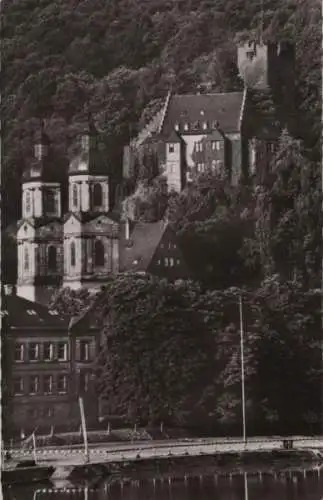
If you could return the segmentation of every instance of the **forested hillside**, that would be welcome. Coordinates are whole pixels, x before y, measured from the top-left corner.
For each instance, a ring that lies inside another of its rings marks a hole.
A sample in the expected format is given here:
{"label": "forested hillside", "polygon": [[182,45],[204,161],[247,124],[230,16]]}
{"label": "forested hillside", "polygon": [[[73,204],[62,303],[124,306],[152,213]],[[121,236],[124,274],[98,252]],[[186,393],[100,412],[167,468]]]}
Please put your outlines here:
{"label": "forested hillside", "polygon": [[[4,227],[15,222],[20,216],[20,177],[32,154],[33,136],[41,118],[46,120],[46,130],[53,141],[56,165],[64,178],[70,146],[91,111],[101,131],[111,172],[121,176],[122,148],[160,106],[170,88],[176,92],[193,92],[205,89],[228,91],[242,88],[236,65],[236,42],[242,35],[253,37],[260,27],[262,3],[264,7],[264,37],[276,40],[287,40],[296,44],[296,104],[297,138],[284,130],[268,176],[256,190],[246,186],[233,186],[213,176],[201,176],[193,187],[168,198],[168,218],[181,240],[195,282],[174,285],[147,277],[117,276],[103,293],[102,314],[103,336],[112,332],[116,340],[98,361],[100,389],[111,403],[112,411],[129,412],[131,417],[152,420],[165,418],[164,407],[178,422],[189,407],[201,408],[201,418],[212,415],[216,422],[239,430],[241,414],[240,387],[238,293],[243,293],[246,329],[246,378],[249,422],[255,432],[260,428],[269,432],[306,432],[321,420],[321,333],[319,296],[312,290],[320,286],[322,256],[321,235],[321,6],[317,0],[70,0],[4,0],[2,8],[2,122],[3,144],[2,184],[2,211]],[[93,301],[85,291],[72,293],[64,291],[52,304],[63,312],[77,314]],[[161,183],[153,184],[144,216],[155,217],[158,206],[165,207]],[[15,247],[14,237],[6,236],[3,259],[5,268],[9,268]],[[193,391],[192,377],[200,382]],[[232,291],[233,286],[245,289]]]}
{"label": "forested hillside", "polygon": [[91,110],[103,132],[111,169],[120,172],[122,147],[136,131],[140,122],[157,108],[171,86],[175,92],[195,91],[200,85],[211,81],[213,90],[233,90],[240,87],[235,61],[237,36],[244,32],[252,34],[259,28],[263,2],[265,35],[277,39],[287,39],[296,43],[297,49],[297,98],[301,122],[300,131],[307,147],[319,153],[318,142],[320,135],[320,109],[321,19],[319,0],[289,0],[283,3],[277,0],[254,1],[238,0],[143,0],[139,2],[132,0],[55,0],[13,0],[2,3],[2,56],[3,74],[2,81],[3,171],[2,187],[3,213],[5,225],[17,219],[20,213],[20,176],[32,153],[32,136],[42,117],[46,120],[46,128],[54,144],[57,168],[65,172],[68,149],[86,115],[86,108]]}

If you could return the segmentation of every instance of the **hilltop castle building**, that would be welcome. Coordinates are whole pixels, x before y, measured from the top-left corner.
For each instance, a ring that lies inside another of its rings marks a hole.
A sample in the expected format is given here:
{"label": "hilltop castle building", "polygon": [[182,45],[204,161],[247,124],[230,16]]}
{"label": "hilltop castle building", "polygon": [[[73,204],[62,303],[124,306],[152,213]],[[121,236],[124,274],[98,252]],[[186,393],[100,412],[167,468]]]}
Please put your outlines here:
{"label": "hilltop castle building", "polygon": [[[246,42],[239,46],[237,52],[237,63],[240,75],[244,82],[244,90],[240,92],[201,94],[168,95],[163,108],[137,137],[125,148],[123,167],[124,177],[132,177],[138,162],[145,152],[156,155],[160,173],[166,177],[169,191],[180,191],[200,173],[211,171],[228,178],[234,184],[261,178],[261,173],[267,168],[282,128],[289,125],[293,120],[294,47],[286,43],[265,43]],[[267,101],[264,106],[257,106],[260,101]]]}
{"label": "hilltop castle building", "polygon": [[[17,240],[18,248],[18,273],[17,294],[35,302],[48,303],[55,290],[63,286],[96,288],[101,286],[111,274],[139,270],[143,272],[153,269],[156,274],[185,278],[185,265],[174,235],[159,222],[158,226],[130,231],[128,219],[135,219],[135,215],[125,214],[126,221],[120,221],[111,211],[111,182],[108,166],[100,151],[98,131],[92,122],[82,136],[68,170],[68,209],[63,215],[61,185],[52,160],[50,140],[43,130],[36,139],[33,161],[24,174],[22,186],[22,218],[18,224]],[[212,171],[236,184],[240,182],[261,182],[262,173],[267,169],[281,131],[290,119],[293,108],[294,48],[287,44],[243,43],[238,49],[238,67],[245,84],[242,92],[206,94],[168,95],[163,108],[132,142],[124,149],[123,177],[133,177],[136,161],[145,152],[152,153],[157,160],[158,171],[166,177],[168,191],[180,191],[201,173]],[[145,245],[133,240],[143,236],[154,243],[154,248],[149,245],[149,260],[145,254]],[[267,99],[266,112],[257,108],[258,99]],[[136,250],[134,260],[128,256]],[[150,240],[149,231],[154,235]]]}

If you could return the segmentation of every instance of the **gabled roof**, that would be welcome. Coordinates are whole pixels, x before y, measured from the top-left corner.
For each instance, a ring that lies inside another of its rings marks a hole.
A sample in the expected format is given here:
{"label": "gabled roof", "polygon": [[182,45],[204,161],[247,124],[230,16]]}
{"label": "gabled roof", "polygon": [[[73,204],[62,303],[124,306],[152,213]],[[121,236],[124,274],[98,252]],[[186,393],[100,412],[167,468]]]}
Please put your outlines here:
{"label": "gabled roof", "polygon": [[183,140],[177,132],[173,129],[168,137],[167,136],[166,142],[169,143],[179,143],[183,142]]}
{"label": "gabled roof", "polygon": [[101,216],[107,217],[107,218],[113,220],[111,221],[119,223],[118,222],[120,221],[120,217],[118,215],[115,211],[111,211],[107,213],[103,212],[87,212],[83,211],[81,212],[69,212],[64,215],[64,222],[66,222],[69,218],[73,216],[81,222],[84,223],[92,221]]}
{"label": "gabled roof", "polygon": [[64,329],[68,330],[69,319],[56,311],[52,311],[45,306],[25,299],[14,294],[6,295],[2,294],[1,314],[3,324],[8,327],[23,329],[23,328],[34,329]]}
{"label": "gabled roof", "polygon": [[130,272],[147,271],[148,267],[161,240],[168,226],[164,220],[152,223],[139,222],[136,224],[128,242],[125,240],[121,241],[120,256],[120,272]]}
{"label": "gabled roof", "polygon": [[164,137],[168,136],[174,128],[175,123],[184,124],[186,123],[191,124],[198,122],[206,121],[210,123],[214,121],[218,121],[220,127],[224,133],[232,133],[240,131],[239,120],[243,99],[243,92],[232,92],[230,93],[198,94],[193,94],[173,95],[170,99],[166,113],[162,129],[162,133]]}
{"label": "gabled roof", "polygon": [[29,224],[31,227],[36,228],[49,225],[54,223],[59,224],[63,221],[61,217],[49,217],[45,216],[47,217],[41,217],[24,219],[20,219],[17,223],[17,230],[24,224]]}

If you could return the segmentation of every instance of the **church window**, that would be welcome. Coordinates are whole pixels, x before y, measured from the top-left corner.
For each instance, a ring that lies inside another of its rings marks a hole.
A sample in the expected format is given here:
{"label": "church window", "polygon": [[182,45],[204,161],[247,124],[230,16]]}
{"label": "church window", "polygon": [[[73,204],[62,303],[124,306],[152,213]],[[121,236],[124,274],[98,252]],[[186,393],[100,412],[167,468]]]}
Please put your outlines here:
{"label": "church window", "polygon": [[98,239],[95,243],[94,251],[95,255],[94,262],[95,260],[95,266],[101,267],[104,266],[104,260],[105,262],[104,253],[104,247],[103,243],[99,240]]}
{"label": "church window", "polygon": [[179,129],[179,125],[177,122],[174,127],[177,132]]}
{"label": "church window", "polygon": [[203,124],[203,128],[205,131],[208,127],[208,126],[207,122],[204,122]]}
{"label": "church window", "polygon": [[54,246],[50,246],[48,249],[48,269],[51,271],[56,271],[57,269],[57,250]]}
{"label": "church window", "polygon": [[267,145],[267,152],[270,153],[274,153],[275,151],[275,144],[271,142],[268,142]]}
{"label": "church window", "polygon": [[168,148],[168,152],[170,153],[174,153],[175,149],[174,144],[169,144]]}
{"label": "church window", "polygon": [[165,257],[164,262],[165,266],[168,267],[168,259],[169,258]]}
{"label": "church window", "polygon": [[70,258],[71,266],[74,267],[76,263],[76,256],[75,243],[73,242],[71,242],[70,249]]}
{"label": "church window", "polygon": [[55,192],[54,190],[46,189],[44,192],[44,197],[45,213],[56,213],[56,199]]}
{"label": "church window", "polygon": [[30,213],[31,207],[31,198],[30,193],[28,190],[26,193],[26,213]]}
{"label": "church window", "polygon": [[184,130],[187,131],[189,130],[189,126],[188,123],[185,123],[184,126]]}
{"label": "church window", "polygon": [[46,154],[47,147],[43,144],[36,144],[34,148],[34,153],[37,160],[40,161]]}
{"label": "church window", "polygon": [[93,203],[94,207],[101,207],[102,205],[102,197],[103,199],[102,192],[102,188],[101,184],[97,183],[94,185],[93,192]]}
{"label": "church window", "polygon": [[27,271],[29,270],[29,252],[27,247],[25,247],[24,250],[24,270]]}
{"label": "church window", "polygon": [[73,184],[72,193],[73,203],[73,205],[76,209],[78,206],[78,189],[77,184]]}
{"label": "church window", "polygon": [[88,149],[89,145],[89,136],[87,135],[83,135],[82,138],[82,148],[84,149]]}
{"label": "church window", "polygon": [[171,257],[169,260],[170,267],[173,267],[174,265],[174,259]]}

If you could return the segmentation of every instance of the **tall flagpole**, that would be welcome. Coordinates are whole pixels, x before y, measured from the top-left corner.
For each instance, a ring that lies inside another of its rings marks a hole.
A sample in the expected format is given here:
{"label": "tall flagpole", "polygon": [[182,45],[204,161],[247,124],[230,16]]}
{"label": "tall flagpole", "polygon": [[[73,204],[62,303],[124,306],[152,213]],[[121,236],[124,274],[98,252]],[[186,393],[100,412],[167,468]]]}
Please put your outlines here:
{"label": "tall flagpole", "polygon": [[246,442],[246,420],[245,397],[245,383],[244,360],[244,339],[243,320],[242,297],[240,294],[239,299],[239,303],[240,325],[240,340],[241,362],[241,380],[242,402],[242,408],[243,430],[243,441]]}
{"label": "tall flagpole", "polygon": [[247,473],[244,473],[244,488],[245,496],[245,500],[249,500],[248,489],[248,484]]}
{"label": "tall flagpole", "polygon": [[85,453],[85,459],[88,464],[89,461],[89,453],[87,435],[86,425],[84,409],[83,398],[81,397],[79,397],[79,403],[81,418],[81,422],[83,434]]}

